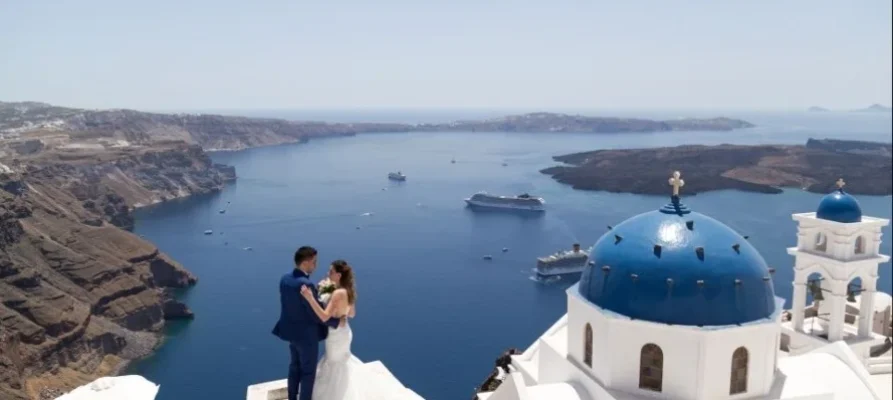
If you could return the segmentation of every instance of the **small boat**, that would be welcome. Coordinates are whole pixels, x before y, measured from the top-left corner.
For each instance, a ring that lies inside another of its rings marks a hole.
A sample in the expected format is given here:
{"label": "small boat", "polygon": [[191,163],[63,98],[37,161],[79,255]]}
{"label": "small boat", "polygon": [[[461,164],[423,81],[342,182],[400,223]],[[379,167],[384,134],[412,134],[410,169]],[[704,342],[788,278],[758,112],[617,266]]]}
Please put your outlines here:
{"label": "small boat", "polygon": [[399,171],[397,172],[392,172],[388,174],[388,179],[396,181],[406,181],[406,175]]}
{"label": "small boat", "polygon": [[507,252],[510,250],[506,247],[505,246],[502,250],[502,252]]}
{"label": "small boat", "polygon": [[493,258],[493,256],[491,255],[487,255],[483,256],[483,259],[486,260],[492,260]]}
{"label": "small boat", "polygon": [[253,250],[252,247],[244,247],[243,250],[247,251],[251,251]]}
{"label": "small boat", "polygon": [[213,231],[211,230],[208,230],[204,231],[204,234],[207,235],[212,235],[213,233]]}
{"label": "small boat", "polygon": [[508,164],[504,162],[502,164],[503,167],[508,166]]}
{"label": "small boat", "polygon": [[221,214],[223,214],[227,211],[224,209],[223,209],[219,210],[220,215]]}
{"label": "small boat", "polygon": [[451,161],[452,164],[455,164],[456,162],[457,161],[453,158]]}

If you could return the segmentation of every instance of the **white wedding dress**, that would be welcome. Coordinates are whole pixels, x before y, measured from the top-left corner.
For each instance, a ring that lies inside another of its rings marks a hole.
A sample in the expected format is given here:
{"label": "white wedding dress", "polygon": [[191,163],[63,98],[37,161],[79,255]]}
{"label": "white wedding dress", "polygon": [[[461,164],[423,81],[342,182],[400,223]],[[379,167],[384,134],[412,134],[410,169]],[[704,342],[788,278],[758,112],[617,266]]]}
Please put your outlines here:
{"label": "white wedding dress", "polygon": [[393,400],[404,397],[394,392],[393,388],[382,386],[382,382],[373,375],[362,361],[352,355],[351,346],[353,335],[350,324],[346,322],[337,329],[329,328],[328,335],[324,345],[325,353],[318,365],[312,400]]}
{"label": "white wedding dress", "polygon": [[312,399],[317,400],[363,400],[367,398],[360,386],[366,381],[361,375],[363,363],[352,355],[350,347],[353,335],[349,323],[345,324],[337,329],[329,328],[328,336],[325,342],[325,353],[317,368],[316,381],[314,386]]}

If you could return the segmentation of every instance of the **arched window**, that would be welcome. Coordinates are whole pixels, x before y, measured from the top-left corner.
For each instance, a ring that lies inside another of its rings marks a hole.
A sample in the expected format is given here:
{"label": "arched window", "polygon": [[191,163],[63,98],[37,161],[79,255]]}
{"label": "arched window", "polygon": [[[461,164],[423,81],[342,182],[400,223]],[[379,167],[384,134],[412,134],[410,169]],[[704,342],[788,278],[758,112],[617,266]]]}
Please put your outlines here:
{"label": "arched window", "polygon": [[744,347],[739,347],[733,352],[731,364],[730,385],[730,395],[745,393],[747,389],[748,371],[749,357],[747,349]]}
{"label": "arched window", "polygon": [[592,367],[593,345],[593,330],[590,324],[588,322],[585,326],[584,341],[584,362],[587,366]]}
{"label": "arched window", "polygon": [[827,238],[825,234],[820,232],[816,234],[814,247],[816,251],[821,251],[823,252],[827,250]]}
{"label": "arched window", "polygon": [[640,367],[639,388],[658,392],[662,392],[662,380],[663,356],[661,348],[655,344],[649,343],[642,347],[640,355]]}
{"label": "arched window", "polygon": [[856,239],[854,249],[854,253],[857,254],[863,254],[865,253],[865,249],[864,240],[862,236],[858,236]]}

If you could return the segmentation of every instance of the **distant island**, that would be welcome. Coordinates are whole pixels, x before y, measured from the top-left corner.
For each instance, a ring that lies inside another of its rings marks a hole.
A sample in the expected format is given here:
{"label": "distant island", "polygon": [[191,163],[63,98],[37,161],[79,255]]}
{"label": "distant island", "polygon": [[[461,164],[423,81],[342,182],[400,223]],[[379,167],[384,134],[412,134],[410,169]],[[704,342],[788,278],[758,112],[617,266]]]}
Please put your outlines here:
{"label": "distant island", "polygon": [[442,132],[446,131],[555,133],[560,132],[589,133],[634,133],[677,131],[725,131],[753,127],[750,122],[723,117],[703,119],[689,118],[662,121],[631,118],[597,117],[540,112],[476,121],[461,121],[431,124],[369,123],[338,123],[199,114],[161,114],[122,109],[102,110],[90,110],[55,106],[37,102],[0,102],[0,143],[26,139],[39,139],[46,147],[79,145],[100,146],[150,145],[158,141],[180,141],[201,146],[205,150],[238,150],[253,147],[304,142],[313,138],[387,132]]}
{"label": "distant island", "polygon": [[460,121],[444,124],[423,124],[412,126],[411,131],[461,131],[550,133],[558,132],[581,133],[625,133],[634,132],[639,133],[673,131],[727,131],[754,127],[754,125],[746,121],[721,117],[707,119],[687,118],[660,121],[646,119],[603,117],[594,117],[553,113],[539,112],[478,121]]}
{"label": "distant island", "polygon": [[[889,107],[879,104],[873,104],[865,108],[849,110],[850,112],[883,113],[889,113],[893,110]],[[832,112],[833,110],[826,108],[818,106],[812,106],[807,109],[808,112]]]}
{"label": "distant island", "polygon": [[855,112],[871,112],[888,113],[893,112],[892,108],[879,104],[873,104],[865,108],[853,110]]}
{"label": "distant island", "polygon": [[682,170],[686,176],[685,193],[689,195],[709,191],[729,189],[766,193],[781,193],[781,187],[797,187],[814,193],[825,193],[833,190],[835,181],[842,177],[846,182],[846,189],[854,194],[885,195],[893,194],[893,150],[891,144],[870,142],[826,139],[822,140],[811,139],[804,145],[757,145],[753,146],[733,145],[702,146],[694,145],[644,149],[602,150],[558,156],[554,160],[568,165],[551,167],[541,171],[560,182],[572,185],[575,189],[642,194],[667,194],[667,178],[673,170]]}

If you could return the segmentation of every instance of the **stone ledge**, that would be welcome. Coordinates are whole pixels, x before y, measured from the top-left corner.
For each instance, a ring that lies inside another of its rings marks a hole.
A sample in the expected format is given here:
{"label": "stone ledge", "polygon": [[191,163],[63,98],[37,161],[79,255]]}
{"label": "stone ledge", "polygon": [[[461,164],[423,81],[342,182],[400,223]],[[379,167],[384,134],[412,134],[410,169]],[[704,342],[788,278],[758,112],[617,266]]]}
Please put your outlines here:
{"label": "stone ledge", "polygon": [[[384,364],[379,361],[373,361],[364,364],[365,369],[371,376],[375,378],[375,385],[386,393],[395,400],[425,400],[423,398],[411,390],[403,386],[392,373],[388,370]],[[246,400],[282,400],[287,399],[287,379],[281,379],[252,385],[247,388]]]}

